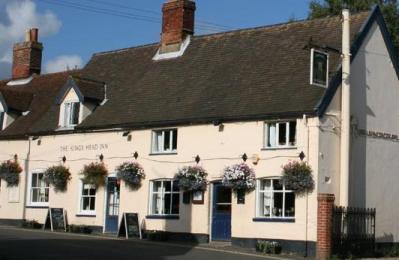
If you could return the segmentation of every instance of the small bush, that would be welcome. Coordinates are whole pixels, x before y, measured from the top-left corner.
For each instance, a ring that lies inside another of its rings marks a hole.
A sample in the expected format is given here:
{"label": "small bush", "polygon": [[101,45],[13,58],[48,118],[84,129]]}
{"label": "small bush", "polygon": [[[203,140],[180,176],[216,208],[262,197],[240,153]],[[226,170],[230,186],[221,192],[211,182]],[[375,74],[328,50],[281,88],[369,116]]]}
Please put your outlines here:
{"label": "small bush", "polygon": [[74,233],[91,234],[93,232],[91,228],[89,226],[83,225],[69,225],[68,228],[68,232]]}
{"label": "small bush", "polygon": [[23,220],[22,225],[23,228],[38,229],[40,229],[44,226],[41,224],[36,220]]}
{"label": "small bush", "polygon": [[279,242],[273,241],[258,240],[256,244],[256,249],[259,253],[260,252],[267,254],[280,254],[282,250],[281,244]]}
{"label": "small bush", "polygon": [[149,231],[147,234],[147,236],[148,240],[155,241],[167,241],[167,233],[163,231]]}

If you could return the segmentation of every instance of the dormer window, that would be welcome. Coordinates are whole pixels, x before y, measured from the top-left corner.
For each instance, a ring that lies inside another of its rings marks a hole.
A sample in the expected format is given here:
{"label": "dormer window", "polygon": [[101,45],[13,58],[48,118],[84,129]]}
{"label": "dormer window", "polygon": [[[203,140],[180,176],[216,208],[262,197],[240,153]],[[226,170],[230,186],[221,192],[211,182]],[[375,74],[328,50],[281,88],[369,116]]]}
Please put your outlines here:
{"label": "dormer window", "polygon": [[310,84],[325,87],[327,87],[328,81],[328,77],[329,57],[328,53],[323,52],[313,49],[311,51],[311,67]]}
{"label": "dormer window", "polygon": [[4,129],[5,128],[4,124],[5,126],[5,112],[0,111],[0,131]]}
{"label": "dormer window", "polygon": [[63,127],[73,127],[79,124],[80,112],[80,102],[65,102],[64,105],[64,110]]}

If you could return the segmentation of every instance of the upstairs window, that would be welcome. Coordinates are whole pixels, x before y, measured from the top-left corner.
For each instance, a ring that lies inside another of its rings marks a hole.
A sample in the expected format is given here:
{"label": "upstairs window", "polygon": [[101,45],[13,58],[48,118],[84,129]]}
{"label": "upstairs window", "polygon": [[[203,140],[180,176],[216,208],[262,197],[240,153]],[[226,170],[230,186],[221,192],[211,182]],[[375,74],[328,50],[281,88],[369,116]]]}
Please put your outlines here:
{"label": "upstairs window", "polygon": [[68,103],[64,103],[64,109],[63,126],[66,127],[71,127],[75,126],[79,124],[80,108],[80,103],[78,102],[66,102]]}
{"label": "upstairs window", "polygon": [[296,128],[297,124],[296,121],[290,121],[288,122],[269,122],[265,124],[265,141],[264,139],[265,148],[277,148],[296,147]]}
{"label": "upstairs window", "polygon": [[312,49],[311,54],[311,83],[312,85],[316,85],[324,87],[327,87],[328,79],[328,77],[329,57],[327,53],[321,52],[314,49]]}
{"label": "upstairs window", "polygon": [[5,112],[1,112],[0,110],[0,131],[4,129],[5,114]]}
{"label": "upstairs window", "polygon": [[177,129],[171,129],[167,130],[163,130],[153,131],[152,136],[152,153],[176,153],[177,149]]}

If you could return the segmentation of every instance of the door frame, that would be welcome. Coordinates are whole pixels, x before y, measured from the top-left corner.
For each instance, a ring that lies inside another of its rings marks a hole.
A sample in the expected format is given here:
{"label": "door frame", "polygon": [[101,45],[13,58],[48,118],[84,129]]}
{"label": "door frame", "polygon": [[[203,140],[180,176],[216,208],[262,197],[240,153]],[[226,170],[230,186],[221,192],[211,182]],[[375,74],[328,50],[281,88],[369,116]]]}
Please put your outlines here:
{"label": "door frame", "polygon": [[[210,191],[209,210],[209,243],[213,242],[214,241],[212,235],[213,222],[213,218],[214,204],[213,206],[214,201],[213,201],[215,196],[214,192],[214,188],[215,184],[221,184],[222,182],[222,180],[221,179],[217,180],[211,181],[210,186]],[[232,221],[232,212],[233,202],[233,198],[232,196],[231,209],[231,223]],[[231,195],[233,196],[233,190]],[[232,230],[232,227],[231,228]]]}
{"label": "door frame", "polygon": [[[104,195],[103,212],[103,234],[107,233],[106,232],[106,224],[107,210],[108,204],[107,206],[108,194],[108,182],[109,178],[116,178],[116,173],[110,173],[106,178],[106,180],[104,188]],[[120,216],[120,212],[118,212],[118,228],[119,226]],[[121,190],[120,192],[119,196],[121,194]],[[121,197],[120,198],[121,200]]]}

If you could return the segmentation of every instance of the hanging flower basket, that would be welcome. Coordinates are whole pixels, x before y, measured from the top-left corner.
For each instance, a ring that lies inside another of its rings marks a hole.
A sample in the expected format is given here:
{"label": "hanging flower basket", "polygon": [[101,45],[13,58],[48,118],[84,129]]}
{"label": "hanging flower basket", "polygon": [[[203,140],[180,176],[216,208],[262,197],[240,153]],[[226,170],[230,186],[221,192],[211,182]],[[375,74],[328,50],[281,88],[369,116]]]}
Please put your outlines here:
{"label": "hanging flower basket", "polygon": [[53,166],[48,168],[44,173],[44,180],[54,186],[54,190],[57,192],[63,192],[67,190],[67,185],[69,180],[71,180],[71,174],[69,170],[69,169],[62,165],[58,165],[60,166]]}
{"label": "hanging flower basket", "polygon": [[223,174],[222,184],[228,187],[230,187],[234,190],[237,191],[241,190],[242,191],[250,191],[254,189],[256,184],[255,178],[255,174],[254,170],[244,163],[240,163],[242,164],[238,164],[226,167],[224,170],[224,176]]}
{"label": "hanging flower basket", "polygon": [[136,189],[140,187],[141,185],[142,180],[145,179],[145,173],[143,168],[139,163],[135,162],[125,162],[117,167],[116,170],[117,174],[117,178],[124,181],[131,189]]}
{"label": "hanging flower basket", "polygon": [[9,187],[18,186],[19,182],[19,174],[23,171],[17,160],[13,161],[9,160],[0,164],[0,178],[5,180],[7,182],[7,186]]}
{"label": "hanging flower basket", "polygon": [[80,174],[83,176],[82,181],[87,184],[91,184],[97,187],[103,186],[105,183],[106,176],[108,175],[108,171],[105,166],[104,163],[100,162],[94,162],[87,165],[86,164]]}
{"label": "hanging flower basket", "polygon": [[310,166],[304,162],[292,161],[282,167],[283,169],[283,175],[282,179],[285,184],[287,188],[293,190],[295,194],[301,196],[308,192],[312,192],[315,184],[313,179],[312,170]]}
{"label": "hanging flower basket", "polygon": [[185,191],[202,191],[206,190],[207,184],[207,178],[208,174],[203,167],[197,165],[195,166],[186,166],[178,170],[178,171],[175,176],[175,178],[178,182],[178,184],[179,188]]}

